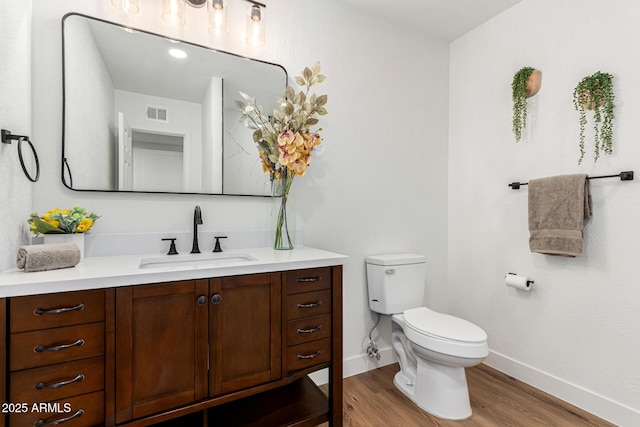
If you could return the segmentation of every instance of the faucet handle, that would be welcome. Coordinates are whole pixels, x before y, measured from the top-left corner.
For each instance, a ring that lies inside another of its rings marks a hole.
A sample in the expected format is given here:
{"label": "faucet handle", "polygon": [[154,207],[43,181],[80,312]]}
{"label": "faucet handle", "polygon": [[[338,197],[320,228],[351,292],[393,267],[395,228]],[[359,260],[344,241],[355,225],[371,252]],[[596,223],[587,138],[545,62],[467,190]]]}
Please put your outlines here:
{"label": "faucet handle", "polygon": [[215,236],[215,246],[213,252],[222,252],[222,248],[221,248],[219,239],[226,238],[228,237],[226,236]]}
{"label": "faucet handle", "polygon": [[177,255],[178,253],[176,249],[175,242],[176,238],[163,238],[160,240],[165,241],[171,241],[169,252],[168,251],[167,255]]}

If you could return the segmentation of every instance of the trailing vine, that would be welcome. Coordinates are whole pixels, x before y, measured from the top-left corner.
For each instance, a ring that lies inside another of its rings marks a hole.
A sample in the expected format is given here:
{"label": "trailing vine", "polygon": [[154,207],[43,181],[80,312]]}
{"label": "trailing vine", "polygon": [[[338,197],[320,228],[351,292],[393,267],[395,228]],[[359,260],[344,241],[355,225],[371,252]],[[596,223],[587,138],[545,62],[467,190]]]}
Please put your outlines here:
{"label": "trailing vine", "polygon": [[534,70],[532,67],[524,67],[515,73],[512,84],[513,116],[513,126],[512,128],[515,136],[516,142],[520,142],[522,135],[522,129],[526,127],[527,115],[527,82],[529,78]]}
{"label": "trailing vine", "polygon": [[579,139],[580,157],[577,164],[581,164],[585,154],[585,130],[587,123],[586,110],[593,110],[594,136],[594,161],[597,161],[602,153],[607,154],[612,154],[614,108],[615,109],[613,89],[613,75],[598,71],[592,75],[583,78],[574,89],[573,98],[574,107],[579,113],[579,123],[580,127],[579,134]]}

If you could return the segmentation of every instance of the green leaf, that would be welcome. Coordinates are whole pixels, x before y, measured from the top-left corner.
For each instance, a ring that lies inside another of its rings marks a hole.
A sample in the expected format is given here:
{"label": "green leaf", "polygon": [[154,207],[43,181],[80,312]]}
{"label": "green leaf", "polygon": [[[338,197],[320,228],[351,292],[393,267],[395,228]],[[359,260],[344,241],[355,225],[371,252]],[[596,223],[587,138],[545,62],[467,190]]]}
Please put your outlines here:
{"label": "green leaf", "polygon": [[258,141],[262,140],[262,131],[261,129],[257,129],[253,134],[253,138],[254,142],[258,142]]}
{"label": "green leaf", "polygon": [[31,215],[31,219],[38,233],[43,234],[64,234],[64,231],[57,228],[53,226],[45,221],[41,219],[36,215]]}
{"label": "green leaf", "polygon": [[300,76],[296,76],[295,78],[296,84],[298,84],[300,86],[304,86],[306,85],[306,81],[301,77]]}
{"label": "green leaf", "polygon": [[316,75],[317,83],[321,83],[325,81],[326,80],[326,76],[324,75],[319,74],[317,77]]}
{"label": "green leaf", "polygon": [[319,120],[315,118],[308,118],[305,123],[305,125],[310,126],[312,126],[318,124]]}
{"label": "green leaf", "polygon": [[318,113],[320,115],[324,115],[328,114],[328,112],[325,107],[320,107],[316,109],[316,113]]}

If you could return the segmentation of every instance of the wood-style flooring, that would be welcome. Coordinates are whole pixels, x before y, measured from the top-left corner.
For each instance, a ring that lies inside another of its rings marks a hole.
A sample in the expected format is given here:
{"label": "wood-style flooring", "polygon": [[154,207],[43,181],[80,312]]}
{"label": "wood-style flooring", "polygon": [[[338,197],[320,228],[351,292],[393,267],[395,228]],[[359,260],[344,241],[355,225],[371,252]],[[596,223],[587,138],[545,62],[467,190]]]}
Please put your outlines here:
{"label": "wood-style flooring", "polygon": [[[399,369],[397,363],[344,379],[344,427],[401,427],[424,426],[461,427],[538,427],[615,426],[606,421],[487,366],[482,364],[466,370],[473,414],[469,419],[461,421],[448,421],[437,418],[420,409],[401,393],[393,384],[393,377]],[[329,426],[326,422],[323,427]]]}

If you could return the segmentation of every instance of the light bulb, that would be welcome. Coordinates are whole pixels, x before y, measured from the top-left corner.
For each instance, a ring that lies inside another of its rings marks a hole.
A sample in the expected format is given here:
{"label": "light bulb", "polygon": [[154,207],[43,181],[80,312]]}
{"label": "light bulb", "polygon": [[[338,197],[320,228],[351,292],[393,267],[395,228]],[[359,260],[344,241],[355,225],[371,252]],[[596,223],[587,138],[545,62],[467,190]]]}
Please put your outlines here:
{"label": "light bulb", "polygon": [[217,36],[225,36],[228,34],[227,29],[227,16],[225,4],[224,0],[212,0],[208,5],[209,24],[208,28],[209,32],[214,34]]}
{"label": "light bulb", "polygon": [[116,8],[128,14],[134,14],[139,12],[138,0],[112,0],[112,5]]}
{"label": "light bulb", "polygon": [[185,0],[163,0],[163,7],[162,18],[167,22],[173,25],[185,25]]}
{"label": "light bulb", "polygon": [[246,38],[246,42],[251,45],[256,45],[263,44],[265,40],[264,27],[264,20],[263,11],[258,4],[253,4],[248,12],[247,31]]}

